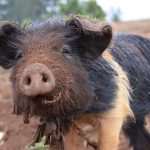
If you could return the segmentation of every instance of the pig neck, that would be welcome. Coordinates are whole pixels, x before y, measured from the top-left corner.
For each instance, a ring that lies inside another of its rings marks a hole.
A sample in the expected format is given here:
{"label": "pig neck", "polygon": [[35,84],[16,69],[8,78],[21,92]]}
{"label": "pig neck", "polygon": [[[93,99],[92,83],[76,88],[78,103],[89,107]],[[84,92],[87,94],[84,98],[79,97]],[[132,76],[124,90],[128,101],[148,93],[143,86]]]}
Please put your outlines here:
{"label": "pig neck", "polygon": [[95,96],[87,112],[93,113],[97,113],[106,111],[112,108],[113,107],[113,103],[116,95],[117,89],[117,85],[115,81],[115,77],[117,76],[117,72],[115,71],[111,65],[108,60],[107,60],[101,56],[95,60],[83,60],[84,67],[87,72],[89,76],[89,80],[90,80],[93,91],[95,95]]}

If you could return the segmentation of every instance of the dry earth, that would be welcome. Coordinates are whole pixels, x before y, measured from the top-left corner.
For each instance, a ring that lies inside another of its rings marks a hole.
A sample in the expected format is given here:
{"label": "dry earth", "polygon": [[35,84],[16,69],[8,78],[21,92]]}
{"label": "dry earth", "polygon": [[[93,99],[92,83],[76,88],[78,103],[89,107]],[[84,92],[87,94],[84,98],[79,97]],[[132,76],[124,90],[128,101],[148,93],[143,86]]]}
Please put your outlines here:
{"label": "dry earth", "polygon": [[148,38],[150,38],[150,20],[139,20],[141,21],[136,21],[124,22],[116,23],[112,23],[112,26],[116,34],[118,32],[127,33],[138,34]]}
{"label": "dry earth", "polygon": [[[30,143],[30,139],[31,140],[36,127],[36,122],[34,119],[30,125],[24,125],[22,121],[21,117],[18,117],[11,114],[12,110],[11,88],[11,86],[9,81],[9,77],[10,71],[5,71],[1,69],[0,70],[0,150],[24,150],[24,147]],[[150,20],[144,20],[140,21],[128,22],[112,23],[115,33],[120,32],[130,33],[142,35],[150,38]]]}

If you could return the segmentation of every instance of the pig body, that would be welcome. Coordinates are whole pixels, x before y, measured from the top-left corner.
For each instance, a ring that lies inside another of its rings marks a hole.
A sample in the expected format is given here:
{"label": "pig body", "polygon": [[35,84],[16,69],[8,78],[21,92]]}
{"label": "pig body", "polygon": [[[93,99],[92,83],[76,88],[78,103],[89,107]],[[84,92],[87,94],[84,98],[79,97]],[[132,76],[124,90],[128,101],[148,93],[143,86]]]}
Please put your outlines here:
{"label": "pig body", "polygon": [[115,59],[122,67],[125,72],[126,70],[129,79],[132,91],[130,104],[135,116],[136,123],[129,119],[125,125],[124,126],[124,131],[127,136],[130,137],[131,144],[134,148],[134,150],[148,150],[150,145],[150,136],[149,132],[150,128],[145,126],[149,126],[150,122],[148,120],[150,112],[150,103],[149,99],[150,97],[149,93],[150,89],[150,79],[149,81],[150,73],[150,40],[136,35],[124,35],[120,34],[115,37],[114,41],[114,46],[111,50],[111,54],[115,57]]}

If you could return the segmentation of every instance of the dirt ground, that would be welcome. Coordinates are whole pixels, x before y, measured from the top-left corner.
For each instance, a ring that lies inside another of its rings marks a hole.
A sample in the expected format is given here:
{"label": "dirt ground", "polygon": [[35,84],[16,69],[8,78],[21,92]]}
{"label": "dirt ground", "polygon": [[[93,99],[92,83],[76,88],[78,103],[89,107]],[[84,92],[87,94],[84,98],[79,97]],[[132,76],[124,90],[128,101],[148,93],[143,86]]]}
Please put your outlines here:
{"label": "dirt ground", "polygon": [[[0,70],[0,138],[0,150],[23,150],[25,146],[29,144],[32,137],[36,128],[36,122],[35,120],[31,121],[31,124],[29,125],[24,125],[21,117],[20,117],[13,115],[12,114],[12,107],[11,90],[11,86],[9,80],[9,71]],[[2,135],[3,137],[3,138],[1,137]]]}
{"label": "dirt ground", "polygon": [[[24,150],[26,145],[27,146],[30,143],[36,127],[37,122],[34,120],[33,119],[29,125],[24,125],[21,117],[20,117],[13,115],[12,114],[12,107],[11,90],[11,86],[9,80],[9,75],[11,71],[5,71],[1,69],[0,70],[0,150]],[[144,20],[142,21],[131,22],[121,23],[113,23],[112,25],[114,29],[115,33],[119,31],[120,32],[131,33],[138,34],[142,35],[146,37],[150,37],[150,20]]]}
{"label": "dirt ground", "polygon": [[127,33],[138,34],[148,38],[150,38],[150,20],[139,20],[141,21],[136,21],[124,22],[116,23],[112,23],[112,26],[116,34],[118,32]]}

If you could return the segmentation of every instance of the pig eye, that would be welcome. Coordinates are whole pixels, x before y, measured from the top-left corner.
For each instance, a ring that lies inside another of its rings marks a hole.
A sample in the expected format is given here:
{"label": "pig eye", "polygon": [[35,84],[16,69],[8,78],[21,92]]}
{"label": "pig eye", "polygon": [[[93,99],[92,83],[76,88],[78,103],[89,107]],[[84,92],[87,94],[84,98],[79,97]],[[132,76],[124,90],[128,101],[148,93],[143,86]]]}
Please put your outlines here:
{"label": "pig eye", "polygon": [[71,52],[70,48],[68,47],[63,47],[61,51],[63,54],[70,54]]}

